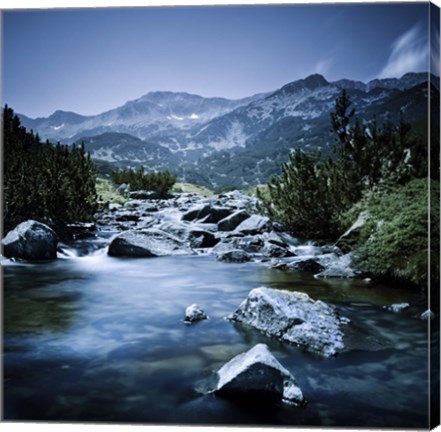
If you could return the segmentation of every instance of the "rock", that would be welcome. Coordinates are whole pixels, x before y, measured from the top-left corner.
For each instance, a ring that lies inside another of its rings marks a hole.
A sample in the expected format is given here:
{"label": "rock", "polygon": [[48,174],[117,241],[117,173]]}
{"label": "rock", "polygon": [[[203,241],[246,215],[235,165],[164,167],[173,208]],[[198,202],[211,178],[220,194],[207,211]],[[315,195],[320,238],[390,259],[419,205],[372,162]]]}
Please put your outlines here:
{"label": "rock", "polygon": [[114,211],[120,210],[123,207],[122,204],[116,203],[110,203],[108,207],[109,211],[113,212]]}
{"label": "rock", "polygon": [[399,312],[410,307],[409,303],[396,303],[398,304],[393,304],[389,306],[383,306],[388,310],[394,312]]}
{"label": "rock", "polygon": [[130,192],[129,197],[130,199],[147,200],[153,200],[164,199],[165,197],[166,196],[160,194],[160,193],[154,191],[150,191],[140,190],[141,191],[136,191]]}
{"label": "rock", "polygon": [[280,262],[276,263],[271,267],[281,270],[290,270],[302,272],[316,273],[324,271],[324,267],[315,260],[311,258],[298,257],[293,260],[286,262]]}
{"label": "rock", "polygon": [[232,231],[242,222],[250,217],[250,215],[244,210],[239,210],[228,216],[218,222],[218,230],[221,231]]}
{"label": "rock", "polygon": [[246,219],[238,225],[235,231],[240,232],[244,234],[249,234],[253,235],[262,233],[267,231],[271,231],[272,227],[271,221],[268,217],[257,215],[252,215]]}
{"label": "rock", "polygon": [[429,309],[428,310],[424,312],[420,315],[420,319],[425,320],[431,320],[435,318],[435,314]]}
{"label": "rock", "polygon": [[44,224],[33,220],[29,220],[20,224],[8,233],[2,241],[3,249],[3,256],[10,258],[19,258],[29,260],[36,260],[55,259],[57,256],[57,248],[58,238],[56,234],[51,228]]}
{"label": "rock", "polygon": [[288,370],[284,368],[272,354],[266,344],[257,344],[250,350],[235,357],[219,369],[217,386],[213,391],[213,393],[229,397],[249,397],[258,399],[263,398],[276,401],[281,400],[285,402],[298,405],[305,403],[302,391],[298,386],[294,378]]}
{"label": "rock", "polygon": [[249,253],[259,253],[265,244],[263,240],[258,236],[248,236],[242,237],[233,237],[224,239],[214,247],[212,252],[216,255],[222,253],[234,250],[242,250]]}
{"label": "rock", "polygon": [[219,241],[213,233],[203,230],[194,229],[196,230],[191,230],[189,234],[189,238],[190,244],[192,248],[210,248],[215,246]]}
{"label": "rock", "polygon": [[304,293],[273,289],[261,287],[252,290],[234,313],[227,317],[230,320],[249,325],[269,335],[294,344],[308,351],[326,357],[334,355],[344,348],[342,331],[340,329],[341,319],[332,307],[319,300],[315,301]]}
{"label": "rock", "polygon": [[368,220],[369,218],[369,212],[366,210],[360,213],[357,219],[349,229],[337,240],[336,245],[338,247],[345,253],[351,251],[356,244],[359,239],[360,233],[361,230]]}
{"label": "rock", "polygon": [[211,207],[209,213],[203,220],[204,223],[217,223],[222,220],[231,215],[232,211],[230,208],[224,207]]}
{"label": "rock", "polygon": [[289,251],[289,250],[285,248],[269,242],[267,242],[261,252],[264,257],[274,258],[278,258],[287,257],[293,256],[293,253]]}
{"label": "rock", "polygon": [[184,320],[184,322],[190,324],[194,322],[207,319],[208,317],[202,309],[196,304],[192,304],[186,308]]}
{"label": "rock", "polygon": [[125,212],[118,214],[115,218],[115,220],[119,222],[124,222],[131,221],[138,222],[140,218],[137,214],[129,212]]}
{"label": "rock", "polygon": [[319,256],[320,261],[321,265],[325,265],[325,270],[319,273],[314,275],[314,277],[319,278],[353,278],[357,276],[357,274],[351,267],[351,253],[341,256],[331,253],[332,254],[323,255]]}
{"label": "rock", "polygon": [[182,220],[187,221],[191,221],[203,219],[205,217],[210,213],[211,207],[208,203],[204,205],[200,205],[192,207],[192,208],[182,215]]}
{"label": "rock", "polygon": [[125,195],[129,193],[130,191],[130,187],[126,183],[122,183],[117,189],[117,192],[122,195]]}
{"label": "rock", "polygon": [[150,228],[145,230],[132,230],[124,232],[118,235],[111,241],[108,252],[109,256],[132,257],[151,257],[171,255],[176,255],[193,254],[192,250],[185,246],[184,242],[176,237],[159,229]]}
{"label": "rock", "polygon": [[232,250],[222,253],[216,254],[216,258],[220,261],[230,263],[241,263],[248,262],[250,261],[252,257],[246,252],[242,250]]}

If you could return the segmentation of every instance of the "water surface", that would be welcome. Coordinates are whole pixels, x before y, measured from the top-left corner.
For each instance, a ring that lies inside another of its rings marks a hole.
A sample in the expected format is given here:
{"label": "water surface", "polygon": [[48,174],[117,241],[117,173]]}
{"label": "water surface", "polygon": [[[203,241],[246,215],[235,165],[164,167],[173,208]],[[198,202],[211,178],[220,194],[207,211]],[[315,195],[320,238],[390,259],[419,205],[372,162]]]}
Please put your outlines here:
{"label": "water surface", "polygon": [[[312,275],[274,270],[264,263],[228,264],[218,262],[211,256],[169,257],[146,259],[111,258],[101,250],[91,255],[35,264],[4,263],[4,420],[20,420],[215,424],[396,427],[427,427],[428,396],[427,323],[417,318],[424,309],[424,302],[417,293],[358,281],[338,280],[326,281],[314,279]],[[353,322],[345,328],[347,345],[352,348],[333,358],[323,359],[304,352],[291,345],[279,342],[243,325],[231,323],[223,318],[233,311],[253,288],[259,286],[307,292],[311,297],[329,302]],[[306,407],[298,407],[232,401],[204,394],[217,370],[234,356],[251,348],[258,343],[266,343],[274,355],[295,377],[309,403]],[[182,322],[185,308],[192,303],[198,303],[209,315],[209,320],[189,326]],[[396,302],[409,302],[412,307],[399,313],[390,312],[382,307]]]}

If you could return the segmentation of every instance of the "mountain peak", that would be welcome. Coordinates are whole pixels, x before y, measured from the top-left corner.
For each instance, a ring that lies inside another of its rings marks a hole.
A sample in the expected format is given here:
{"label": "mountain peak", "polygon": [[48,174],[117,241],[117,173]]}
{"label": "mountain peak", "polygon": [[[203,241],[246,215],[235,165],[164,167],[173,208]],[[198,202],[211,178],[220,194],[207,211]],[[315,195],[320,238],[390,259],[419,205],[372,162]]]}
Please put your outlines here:
{"label": "mountain peak", "polygon": [[312,90],[329,85],[329,82],[320,74],[313,74],[303,79],[297,80],[286,85],[281,88],[281,91],[285,93],[293,93],[305,89]]}

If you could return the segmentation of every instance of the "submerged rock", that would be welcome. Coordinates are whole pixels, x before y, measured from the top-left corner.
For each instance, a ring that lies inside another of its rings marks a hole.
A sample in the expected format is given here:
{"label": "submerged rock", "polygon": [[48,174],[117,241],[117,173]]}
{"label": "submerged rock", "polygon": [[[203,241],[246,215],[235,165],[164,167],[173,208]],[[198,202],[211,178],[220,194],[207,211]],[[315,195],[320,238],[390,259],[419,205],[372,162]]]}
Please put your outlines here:
{"label": "submerged rock", "polygon": [[385,307],[386,309],[391,311],[394,312],[399,312],[410,307],[409,303],[396,303],[398,304],[393,304],[389,306]]}
{"label": "submerged rock", "polygon": [[302,391],[298,386],[294,378],[288,370],[284,368],[272,354],[266,344],[258,344],[248,351],[238,355],[228,362],[217,372],[218,376],[218,382],[216,387],[212,392],[220,395],[236,397],[244,397],[242,396],[280,400],[288,403],[297,404],[302,404],[305,402]]}
{"label": "submerged rock", "polygon": [[187,247],[183,241],[172,235],[158,229],[151,228],[144,230],[133,230],[124,232],[115,237],[110,244],[108,252],[109,256],[132,257],[151,257],[171,255],[176,255],[193,254],[192,250]]}
{"label": "submerged rock", "polygon": [[2,241],[3,251],[3,256],[10,258],[17,258],[29,260],[36,260],[55,259],[57,256],[57,248],[58,238],[56,234],[51,228],[44,224],[34,220],[29,220],[20,224],[8,233]]}
{"label": "submerged rock", "polygon": [[315,301],[306,294],[299,292],[292,292],[261,287],[252,290],[234,313],[227,317],[230,320],[249,325],[269,335],[294,344],[310,352],[326,357],[334,355],[344,348],[343,339],[343,333],[340,328],[342,320],[332,307],[319,300]]}
{"label": "submerged rock", "polygon": [[186,308],[185,313],[184,322],[188,324],[190,324],[194,322],[207,319],[208,317],[202,309],[196,304],[192,304]]}
{"label": "submerged rock", "polygon": [[420,315],[420,319],[425,320],[430,320],[435,318],[435,314],[429,309],[428,310],[424,312]]}
{"label": "submerged rock", "polygon": [[273,264],[273,268],[281,270],[291,270],[295,271],[304,272],[315,273],[322,272],[325,268],[321,265],[314,259],[306,257],[297,257],[292,260],[288,261],[279,261]]}

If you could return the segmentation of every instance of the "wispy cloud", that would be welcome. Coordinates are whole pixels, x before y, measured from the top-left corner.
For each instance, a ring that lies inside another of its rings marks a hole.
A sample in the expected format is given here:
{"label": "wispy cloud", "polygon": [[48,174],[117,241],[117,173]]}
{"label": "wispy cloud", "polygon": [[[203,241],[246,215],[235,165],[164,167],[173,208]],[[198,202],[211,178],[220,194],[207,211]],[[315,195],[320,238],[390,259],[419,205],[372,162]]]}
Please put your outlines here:
{"label": "wispy cloud", "polygon": [[431,63],[431,68],[430,72],[440,77],[440,31],[439,27],[432,26],[431,35],[431,57],[430,55]]}
{"label": "wispy cloud", "polygon": [[393,43],[391,47],[391,53],[386,64],[378,76],[380,78],[400,77],[408,72],[419,72],[428,70],[428,46],[427,33],[419,22],[397,38]]}
{"label": "wispy cloud", "polygon": [[327,59],[319,60],[316,64],[313,71],[315,73],[323,75],[326,77],[331,67],[333,62],[333,58],[329,58]]}

